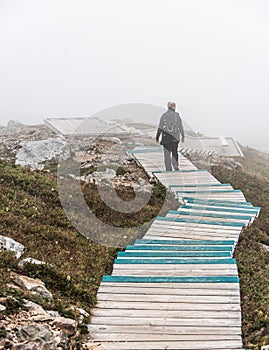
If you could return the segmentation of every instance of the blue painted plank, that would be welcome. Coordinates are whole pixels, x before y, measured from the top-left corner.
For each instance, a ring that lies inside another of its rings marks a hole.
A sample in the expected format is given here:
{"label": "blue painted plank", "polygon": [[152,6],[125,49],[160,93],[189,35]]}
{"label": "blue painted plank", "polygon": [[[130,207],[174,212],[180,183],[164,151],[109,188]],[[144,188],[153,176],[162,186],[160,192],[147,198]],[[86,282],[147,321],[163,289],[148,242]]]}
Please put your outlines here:
{"label": "blue painted plank", "polygon": [[190,212],[182,210],[169,210],[168,213],[171,214],[181,215],[198,216],[203,217],[203,216],[215,218],[224,218],[231,219],[246,220],[250,221],[252,217],[251,216],[235,215],[222,214],[214,213],[206,213],[205,211],[197,212]]}
{"label": "blue painted plank", "polygon": [[208,204],[206,205],[212,204],[212,205],[217,203],[222,206],[231,206],[246,207],[257,208],[253,206],[252,205],[250,202],[242,201],[232,201],[226,200],[208,199],[196,198],[185,196],[184,195],[183,199],[191,203],[197,203],[204,204],[202,203]]}
{"label": "blue painted plank", "polygon": [[255,216],[258,212],[258,210],[256,209],[247,209],[249,208],[243,209],[233,209],[226,207],[228,208],[216,208],[209,206],[194,206],[190,204],[191,205],[186,204],[188,205],[181,205],[180,208],[187,209],[191,209],[200,210],[222,212],[222,211],[226,212],[235,213],[241,214],[239,213],[245,214],[243,213],[250,214],[255,214]]}
{"label": "blue painted plank", "polygon": [[180,251],[227,251],[231,251],[233,250],[233,246],[226,245],[224,246],[213,246],[205,245],[207,246],[191,245],[184,246],[176,245],[178,246],[164,245],[154,245],[150,244],[152,245],[128,245],[125,250],[155,250]]}
{"label": "blue painted plank", "polygon": [[187,219],[173,218],[169,217],[165,217],[157,216],[155,220],[162,221],[181,222],[191,223],[204,224],[213,225],[224,226],[241,227],[245,226],[245,223],[243,222],[230,222],[212,221],[203,220]]}
{"label": "blue painted plank", "polygon": [[177,259],[141,259],[143,258],[137,259],[122,259],[118,258],[120,259],[115,259],[114,264],[145,264],[149,265],[156,264],[186,264],[184,265],[191,264],[201,265],[206,264],[236,264],[236,259],[232,258],[222,259],[181,259],[183,260]]}
{"label": "blue painted plank", "polygon": [[239,279],[238,276],[209,276],[205,277],[201,276],[195,277],[191,277],[183,276],[185,277],[168,276],[156,277],[158,276],[147,277],[137,276],[139,277],[131,276],[103,276],[102,281],[105,282],[111,282],[134,283],[239,283]]}
{"label": "blue painted plank", "polygon": [[180,193],[194,194],[197,193],[228,193],[242,193],[241,190],[234,190],[230,189],[224,190],[221,189],[217,190],[202,190],[196,189],[198,190],[177,190],[173,192]]}
{"label": "blue painted plank", "polygon": [[168,244],[175,245],[179,244],[180,245],[189,245],[187,244],[194,245],[234,245],[235,242],[232,240],[158,240],[152,239],[154,240],[148,239],[137,239],[135,242],[135,244]]}
{"label": "blue painted plank", "polygon": [[147,251],[149,252],[120,252],[118,253],[118,257],[231,257],[231,251],[195,251],[187,252],[183,251],[177,252],[172,251],[174,252],[169,251],[165,252]]}
{"label": "blue painted plank", "polygon": [[219,188],[231,186],[230,184],[214,183],[204,183],[202,184],[198,183],[196,184],[189,184],[179,185],[173,184],[168,186],[172,188],[173,188],[177,187],[188,188],[210,187],[221,187]]}

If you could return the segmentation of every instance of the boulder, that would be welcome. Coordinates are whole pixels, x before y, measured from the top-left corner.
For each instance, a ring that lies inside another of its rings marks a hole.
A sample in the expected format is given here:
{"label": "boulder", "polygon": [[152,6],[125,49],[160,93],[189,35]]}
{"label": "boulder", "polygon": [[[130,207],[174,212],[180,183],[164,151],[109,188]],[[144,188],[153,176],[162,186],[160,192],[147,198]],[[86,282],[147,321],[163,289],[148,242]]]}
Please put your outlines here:
{"label": "boulder", "polygon": [[14,252],[17,259],[21,257],[23,253],[25,247],[20,243],[8,237],[2,236],[0,234],[0,251],[10,251]]}
{"label": "boulder", "polygon": [[56,350],[58,345],[55,339],[54,332],[42,325],[38,324],[28,324],[20,327],[15,328],[16,337],[17,339],[17,343],[13,345],[12,349],[21,350],[36,350],[45,349]]}
{"label": "boulder", "polygon": [[23,308],[27,310],[32,321],[39,322],[43,322],[50,321],[54,320],[55,317],[48,312],[43,309],[43,307],[31,301],[27,300],[24,299],[24,304]]}
{"label": "boulder", "polygon": [[2,318],[6,310],[6,307],[4,305],[0,304],[0,320]]}
{"label": "boulder", "polygon": [[21,147],[17,153],[16,158],[16,164],[24,166],[29,166],[33,169],[42,170],[46,165],[57,164],[60,157],[62,161],[63,160],[68,159],[71,155],[70,147],[68,145],[66,141],[60,138],[49,138],[44,140],[32,141],[25,142],[21,144]]}
{"label": "boulder", "polygon": [[105,171],[96,171],[91,174],[88,175],[87,178],[89,182],[93,182],[102,183],[110,185],[112,185],[116,176],[116,172],[114,169],[106,168]]}
{"label": "boulder", "polygon": [[72,319],[61,317],[57,317],[52,323],[55,327],[59,329],[68,336],[71,336],[75,334],[77,330],[77,325],[78,325],[77,321],[76,321]]}
{"label": "boulder", "polygon": [[122,144],[121,138],[120,140],[118,137],[114,137],[102,136],[103,137],[98,137],[98,140],[109,142],[111,142],[117,144]]}
{"label": "boulder", "polygon": [[47,290],[43,282],[39,279],[35,279],[25,276],[14,274],[12,279],[13,283],[22,289],[28,291],[34,295],[36,295],[40,297],[48,300],[52,300],[53,298],[52,294]]}
{"label": "boulder", "polygon": [[19,262],[18,267],[23,270],[26,264],[39,265],[46,265],[46,263],[36,259],[32,258],[29,257],[24,259]]}

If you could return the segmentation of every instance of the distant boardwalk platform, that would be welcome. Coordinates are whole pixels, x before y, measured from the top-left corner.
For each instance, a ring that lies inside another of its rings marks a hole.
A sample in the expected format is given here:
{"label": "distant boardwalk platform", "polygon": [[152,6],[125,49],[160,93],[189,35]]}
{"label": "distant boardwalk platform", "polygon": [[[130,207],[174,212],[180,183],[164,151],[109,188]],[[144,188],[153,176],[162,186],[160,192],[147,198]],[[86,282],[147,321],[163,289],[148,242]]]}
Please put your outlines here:
{"label": "distant boardwalk platform", "polygon": [[94,349],[121,350],[145,350],[172,349],[177,350],[242,349],[240,293],[237,264],[233,256],[234,249],[243,228],[252,223],[259,214],[260,208],[246,201],[241,190],[234,190],[230,184],[222,184],[207,171],[198,169],[188,160],[180,154],[180,172],[164,172],[162,147],[155,147],[138,147],[130,152],[134,158],[145,170],[150,175],[155,177],[177,195],[180,204],[178,210],[168,211],[167,215],[156,217],[144,237],[127,246],[124,252],[119,252],[114,264],[112,276],[104,276],[97,295],[98,303],[92,312],[93,316],[89,327]]}

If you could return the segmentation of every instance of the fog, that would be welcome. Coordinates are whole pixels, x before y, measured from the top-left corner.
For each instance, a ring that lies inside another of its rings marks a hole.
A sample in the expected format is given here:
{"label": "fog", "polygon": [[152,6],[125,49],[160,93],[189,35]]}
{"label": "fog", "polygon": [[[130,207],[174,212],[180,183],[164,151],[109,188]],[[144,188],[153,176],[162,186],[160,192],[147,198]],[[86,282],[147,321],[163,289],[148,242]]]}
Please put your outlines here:
{"label": "fog", "polygon": [[[184,120],[195,130],[211,136],[233,136],[244,145],[269,148],[268,132],[269,128],[269,106],[268,101],[269,63],[269,1],[263,0],[72,0],[0,0],[0,97],[0,123],[4,124],[11,119],[27,123],[39,123],[46,117],[92,115],[108,107],[129,103],[143,103],[164,107],[168,100],[174,100]],[[159,122],[152,117],[148,116],[148,122]],[[137,115],[137,119],[147,121],[145,117]]]}

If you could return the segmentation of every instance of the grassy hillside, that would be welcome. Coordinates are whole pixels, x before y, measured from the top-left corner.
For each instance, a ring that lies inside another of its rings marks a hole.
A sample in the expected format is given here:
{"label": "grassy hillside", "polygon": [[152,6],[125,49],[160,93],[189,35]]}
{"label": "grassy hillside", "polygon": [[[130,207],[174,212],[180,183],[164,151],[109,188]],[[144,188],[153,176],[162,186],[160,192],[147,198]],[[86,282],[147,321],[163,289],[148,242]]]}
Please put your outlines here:
{"label": "grassy hillside", "polygon": [[[38,299],[23,292],[12,290],[5,285],[10,281],[10,275],[12,271],[22,273],[17,267],[18,262],[11,253],[0,252],[0,296],[14,295],[18,300],[25,297],[41,304],[46,308],[59,311],[63,316],[76,317],[75,313],[70,309],[71,305],[84,308],[88,311],[92,308],[96,301],[96,294],[102,275],[110,273],[117,250],[91,241],[76,231],[69,222],[62,208],[58,197],[56,180],[55,176],[44,173],[35,172],[1,161],[0,166],[0,234],[12,238],[25,245],[25,253],[22,258],[29,257],[38,259],[51,264],[46,266],[29,266],[23,273],[30,277],[39,278],[44,281],[47,288],[53,293],[54,301],[50,302]],[[162,185],[156,185],[147,208],[143,213],[139,211],[131,214],[120,214],[107,207],[102,201],[94,184],[83,186],[84,196],[89,205],[100,219],[113,225],[129,229],[134,226],[142,225],[141,233],[146,230],[151,221],[159,212],[164,202],[165,191]],[[118,190],[120,196],[125,200],[129,200],[133,198],[132,188]],[[72,186],[72,179],[67,179],[67,184]],[[12,304],[11,309],[16,307]]]}
{"label": "grassy hillside", "polygon": [[245,167],[241,170],[228,170],[221,166],[212,168],[212,173],[222,182],[230,182],[235,189],[241,189],[245,195],[247,201],[251,201],[254,205],[262,207],[260,216],[250,228],[245,229],[241,235],[240,240],[235,252],[235,256],[238,263],[241,291],[243,326],[243,334],[244,346],[259,350],[261,345],[269,344],[269,251],[264,248],[263,244],[269,245],[269,155],[267,155],[252,149],[242,147],[246,158],[237,159]]}
{"label": "grassy hillside", "polygon": [[[9,289],[6,284],[10,279],[11,271],[18,272],[17,263],[12,254],[0,253],[0,296],[14,295],[19,302],[9,304],[9,311],[14,312],[20,305],[20,300],[25,297],[38,302],[46,308],[57,310],[63,315],[70,317],[76,317],[70,306],[75,305],[89,311],[96,302],[96,294],[102,275],[110,273],[117,250],[93,242],[83,236],[74,229],[67,219],[59,201],[55,176],[48,174],[35,172],[0,161],[0,234],[11,237],[25,245],[26,249],[24,257],[32,257],[49,263],[52,265],[35,267],[29,266],[24,273],[31,277],[41,278],[54,296],[54,302],[39,300],[23,292]],[[243,338],[245,346],[257,350],[261,344],[269,344],[269,252],[265,250],[263,244],[269,244],[269,156],[248,148],[243,148],[246,157],[236,159],[243,164],[243,169],[229,170],[222,166],[214,166],[211,173],[224,183],[230,182],[235,189],[241,189],[249,201],[262,208],[260,216],[250,228],[244,230],[235,253],[238,263],[241,287],[243,322]],[[119,214],[108,208],[101,200],[95,185],[89,184],[83,187],[84,197],[91,208],[102,221],[107,222],[119,227],[125,227],[128,231],[132,226],[142,225],[141,234],[145,231],[151,221],[158,213],[164,202],[164,188],[159,185],[155,186],[151,199],[145,210],[130,214]],[[132,199],[134,195],[131,188],[117,190],[120,197],[126,200]],[[176,206],[175,202],[171,200],[167,205]],[[74,181],[69,178],[70,184]]]}

